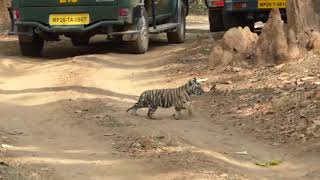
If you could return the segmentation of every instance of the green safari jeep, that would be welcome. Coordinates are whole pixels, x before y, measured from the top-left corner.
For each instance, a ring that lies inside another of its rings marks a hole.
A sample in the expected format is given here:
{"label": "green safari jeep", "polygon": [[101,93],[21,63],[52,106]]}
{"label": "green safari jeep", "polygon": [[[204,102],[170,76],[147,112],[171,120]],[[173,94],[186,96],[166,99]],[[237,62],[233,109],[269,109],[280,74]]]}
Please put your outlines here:
{"label": "green safari jeep", "polygon": [[62,35],[69,37],[75,46],[88,45],[91,37],[98,34],[103,34],[113,39],[128,41],[130,52],[140,54],[144,53],[148,50],[149,38],[149,34],[156,33],[167,32],[168,43],[183,43],[185,39],[186,23],[185,19],[188,13],[189,7],[188,0],[13,0],[12,4],[15,24],[17,27],[20,49],[23,55],[28,56],[40,56],[44,45],[44,41],[59,41]]}

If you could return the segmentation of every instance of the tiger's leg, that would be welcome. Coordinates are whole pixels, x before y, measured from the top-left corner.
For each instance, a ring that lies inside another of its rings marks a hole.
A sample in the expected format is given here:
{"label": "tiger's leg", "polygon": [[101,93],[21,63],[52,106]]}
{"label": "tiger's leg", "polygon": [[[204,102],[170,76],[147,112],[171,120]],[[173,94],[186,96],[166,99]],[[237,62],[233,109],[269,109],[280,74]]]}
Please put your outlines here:
{"label": "tiger's leg", "polygon": [[176,112],[175,117],[176,120],[179,120],[181,117],[181,110],[184,108],[182,107],[175,107]]}
{"label": "tiger's leg", "polygon": [[157,119],[152,115],[156,112],[157,108],[158,107],[151,105],[149,105],[148,114],[147,114],[150,119]]}
{"label": "tiger's leg", "polygon": [[134,106],[128,109],[127,112],[131,110],[132,111],[131,114],[135,116],[137,116],[137,110],[141,108],[145,108],[146,106],[141,102],[136,102],[138,103],[134,104]]}
{"label": "tiger's leg", "polygon": [[137,113],[138,108],[136,107],[135,106],[132,110],[131,115],[135,116],[139,115]]}
{"label": "tiger's leg", "polygon": [[185,102],[185,109],[187,109],[189,117],[190,116],[192,116],[193,107],[191,102],[187,102],[186,104]]}

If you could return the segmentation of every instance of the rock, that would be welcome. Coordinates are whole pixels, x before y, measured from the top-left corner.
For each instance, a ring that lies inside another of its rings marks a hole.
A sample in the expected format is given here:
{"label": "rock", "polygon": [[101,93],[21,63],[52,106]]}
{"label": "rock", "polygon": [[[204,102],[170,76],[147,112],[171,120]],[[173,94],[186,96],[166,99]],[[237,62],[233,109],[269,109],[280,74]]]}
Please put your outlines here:
{"label": "rock", "polygon": [[135,143],[132,143],[130,147],[132,148],[141,149],[142,147],[141,143],[137,142],[133,142]]}
{"label": "rock", "polygon": [[232,67],[232,71],[235,72],[240,72],[242,69],[243,68],[237,67]]}

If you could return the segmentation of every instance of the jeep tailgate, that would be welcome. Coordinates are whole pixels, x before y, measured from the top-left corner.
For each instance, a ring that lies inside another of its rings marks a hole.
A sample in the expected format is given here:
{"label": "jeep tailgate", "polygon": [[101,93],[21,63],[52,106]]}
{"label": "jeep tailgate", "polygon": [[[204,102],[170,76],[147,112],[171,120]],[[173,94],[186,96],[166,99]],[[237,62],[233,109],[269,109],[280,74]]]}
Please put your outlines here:
{"label": "jeep tailgate", "polygon": [[24,7],[52,7],[71,6],[113,6],[117,5],[117,0],[20,0],[20,4]]}
{"label": "jeep tailgate", "polygon": [[233,12],[240,11],[261,11],[261,9],[258,9],[258,1],[260,0],[225,0],[225,7],[226,11],[235,11]]}

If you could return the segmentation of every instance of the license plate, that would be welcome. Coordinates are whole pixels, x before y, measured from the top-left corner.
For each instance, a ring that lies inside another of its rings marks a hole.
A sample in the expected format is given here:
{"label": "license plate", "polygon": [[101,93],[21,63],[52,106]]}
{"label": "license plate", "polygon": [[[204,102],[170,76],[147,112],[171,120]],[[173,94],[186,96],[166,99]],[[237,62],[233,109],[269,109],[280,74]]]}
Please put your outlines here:
{"label": "license plate", "polygon": [[264,9],[279,8],[286,8],[287,4],[287,0],[258,0],[258,8],[260,9]]}
{"label": "license plate", "polygon": [[81,13],[83,14],[51,14],[49,17],[49,24],[52,25],[86,25],[90,23],[90,18],[89,14],[85,13]]}

